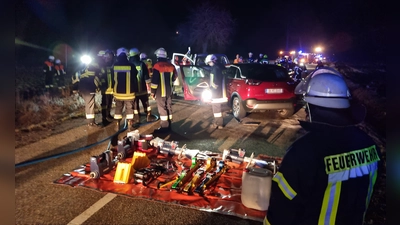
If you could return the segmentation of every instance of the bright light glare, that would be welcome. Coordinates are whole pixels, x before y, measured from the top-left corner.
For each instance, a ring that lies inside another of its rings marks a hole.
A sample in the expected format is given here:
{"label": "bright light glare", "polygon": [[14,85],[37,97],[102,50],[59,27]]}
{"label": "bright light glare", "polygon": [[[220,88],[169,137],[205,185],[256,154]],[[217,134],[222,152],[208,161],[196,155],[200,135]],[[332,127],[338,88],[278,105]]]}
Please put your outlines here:
{"label": "bright light glare", "polygon": [[316,47],[315,50],[315,52],[321,52],[322,50],[322,48],[320,47]]}
{"label": "bright light glare", "polygon": [[210,102],[212,97],[212,93],[211,90],[207,89],[203,91],[202,94],[202,100],[206,102]]}
{"label": "bright light glare", "polygon": [[82,63],[86,64],[86,65],[91,63],[92,59],[91,57],[87,55],[83,55],[80,59]]}

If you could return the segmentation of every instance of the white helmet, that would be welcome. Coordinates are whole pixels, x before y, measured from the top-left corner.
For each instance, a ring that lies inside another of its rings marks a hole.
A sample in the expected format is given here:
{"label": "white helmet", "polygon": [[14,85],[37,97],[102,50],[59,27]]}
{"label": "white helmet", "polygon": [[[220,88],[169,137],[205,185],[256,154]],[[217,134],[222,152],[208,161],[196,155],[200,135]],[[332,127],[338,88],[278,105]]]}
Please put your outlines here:
{"label": "white helmet", "polygon": [[329,69],[323,69],[317,70],[312,74],[311,74],[296,87],[295,94],[304,94],[304,101],[311,104],[328,108],[350,108],[350,103],[349,101],[351,97],[349,90],[345,81],[342,75],[335,70],[331,68]]}
{"label": "white helmet", "polygon": [[61,62],[61,60],[60,59],[56,59],[55,62],[56,64],[60,64]]}
{"label": "white helmet", "polygon": [[141,53],[139,51],[137,48],[131,48],[129,52],[130,57],[131,56],[135,56]]}
{"label": "white helmet", "polygon": [[207,55],[204,61],[206,65],[207,64],[212,61],[213,62],[217,61],[217,57],[215,55],[211,54]]}
{"label": "white helmet", "polygon": [[165,49],[164,48],[160,48],[156,50],[155,53],[156,57],[159,58],[167,58],[167,53]]}
{"label": "white helmet", "polygon": [[128,52],[129,53],[127,49],[123,47],[122,47],[118,49],[117,50],[117,56],[118,56],[123,53],[127,55],[125,56],[128,56]]}
{"label": "white helmet", "polygon": [[146,53],[140,53],[140,58],[141,60],[147,58],[147,57]]}
{"label": "white helmet", "polygon": [[55,57],[52,55],[49,56],[49,60],[50,60],[54,61]]}

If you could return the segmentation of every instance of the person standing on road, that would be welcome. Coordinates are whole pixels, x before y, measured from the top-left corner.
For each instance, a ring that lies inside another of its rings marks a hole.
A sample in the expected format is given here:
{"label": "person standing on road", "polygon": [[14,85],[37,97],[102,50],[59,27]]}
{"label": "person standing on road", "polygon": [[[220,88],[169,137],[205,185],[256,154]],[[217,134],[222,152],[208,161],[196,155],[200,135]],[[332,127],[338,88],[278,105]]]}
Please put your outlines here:
{"label": "person standing on road", "polygon": [[307,82],[301,82],[296,88],[296,94],[302,94],[306,103],[306,121],[300,121],[300,125],[309,132],[293,143],[288,149],[282,161],[280,168],[273,178],[270,203],[264,223],[269,225],[304,224],[321,224],[362,225],[370,202],[377,176],[380,158],[380,149],[370,136],[356,126],[365,118],[365,110],[364,106],[351,105],[349,90],[342,75],[333,69],[320,69],[311,74]]}
{"label": "person standing on road", "polygon": [[133,128],[133,121],[134,115],[133,111],[135,96],[138,91],[138,85],[137,76],[138,72],[133,64],[128,61],[128,57],[129,51],[125,48],[122,47],[117,50],[117,58],[114,64],[113,69],[114,73],[113,86],[113,95],[115,99],[116,104],[114,118],[117,121],[115,130],[119,131],[122,118],[122,113],[124,106],[126,115],[128,130],[130,132]]}
{"label": "person standing on road", "polygon": [[87,126],[90,128],[99,126],[95,121],[95,110],[94,112],[95,104],[95,95],[97,91],[99,91],[100,84],[100,80],[99,78],[101,71],[100,72],[99,59],[95,58],[92,62],[92,59],[88,57],[82,57],[81,60],[83,63],[87,65],[83,71],[79,76],[79,92],[84,100],[85,104],[85,111],[87,122]]}
{"label": "person standing on road", "polygon": [[160,127],[153,132],[155,133],[162,133],[171,130],[172,116],[172,99],[173,84],[177,77],[177,72],[173,64],[168,61],[167,57],[167,53],[164,48],[160,48],[154,52],[157,58],[157,62],[153,68],[153,75],[151,81],[151,96],[156,99],[159,114],[160,116]]}
{"label": "person standing on road", "polygon": [[138,72],[137,78],[138,82],[138,92],[136,93],[134,107],[134,123],[138,124],[139,122],[140,124],[140,104],[139,104],[141,101],[143,108],[144,112],[146,115],[146,121],[148,122],[153,121],[153,118],[151,114],[151,108],[149,102],[149,97],[147,87],[150,82],[151,82],[146,64],[142,61],[140,60],[139,51],[137,48],[132,48],[129,53],[130,55],[129,61],[135,66]]}
{"label": "person standing on road", "polygon": [[101,93],[101,108],[102,122],[103,126],[106,126],[112,122],[113,122],[113,118],[111,115],[112,104],[113,98],[113,88],[112,83],[113,75],[114,53],[110,50],[103,50],[98,52],[98,56],[102,58],[101,69],[101,75],[100,79],[101,83],[100,89]]}
{"label": "person standing on road", "polygon": [[217,62],[217,58],[214,54],[209,54],[205,59],[205,63],[211,67],[210,78],[210,83],[212,95],[211,104],[214,117],[214,121],[211,125],[211,128],[218,129],[223,129],[224,126],[222,114],[222,104],[227,102],[227,99],[225,91],[225,85],[224,78],[222,72],[225,68]]}

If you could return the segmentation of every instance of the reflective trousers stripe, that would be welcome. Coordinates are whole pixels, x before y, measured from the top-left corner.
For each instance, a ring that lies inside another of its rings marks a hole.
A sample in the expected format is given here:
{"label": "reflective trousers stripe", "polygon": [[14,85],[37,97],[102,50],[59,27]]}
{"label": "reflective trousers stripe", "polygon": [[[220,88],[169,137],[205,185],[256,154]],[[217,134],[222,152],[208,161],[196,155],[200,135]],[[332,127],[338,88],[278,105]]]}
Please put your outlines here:
{"label": "reflective trousers stripe", "polygon": [[283,194],[290,200],[292,200],[297,194],[289,184],[286,180],[281,172],[277,172],[272,180],[276,182],[277,182],[278,185]]}
{"label": "reflective trousers stripe", "polygon": [[365,211],[363,217],[364,219],[372,196],[373,190],[377,177],[377,171],[375,168],[369,176],[370,180],[369,186],[368,193],[366,200],[366,206]]}
{"label": "reflective trousers stripe", "polygon": [[219,113],[214,113],[214,117],[222,117],[222,113],[221,112]]}
{"label": "reflective trousers stripe", "polygon": [[271,225],[267,218],[267,216],[265,216],[263,223],[263,225]]}
{"label": "reflective trousers stripe", "polygon": [[95,118],[95,114],[86,114],[86,119],[91,119]]}
{"label": "reflective trousers stripe", "polygon": [[127,114],[126,117],[128,119],[133,119],[134,118],[134,114]]}
{"label": "reflective trousers stripe", "polygon": [[329,182],[324,195],[322,206],[319,218],[318,225],[326,225],[335,224],[336,217],[339,201],[342,181],[340,181],[333,183]]}
{"label": "reflective trousers stripe", "polygon": [[118,114],[115,114],[114,117],[114,119],[122,119],[122,115]]}
{"label": "reflective trousers stripe", "polygon": [[169,120],[168,119],[168,116],[160,116],[160,120],[165,121]]}

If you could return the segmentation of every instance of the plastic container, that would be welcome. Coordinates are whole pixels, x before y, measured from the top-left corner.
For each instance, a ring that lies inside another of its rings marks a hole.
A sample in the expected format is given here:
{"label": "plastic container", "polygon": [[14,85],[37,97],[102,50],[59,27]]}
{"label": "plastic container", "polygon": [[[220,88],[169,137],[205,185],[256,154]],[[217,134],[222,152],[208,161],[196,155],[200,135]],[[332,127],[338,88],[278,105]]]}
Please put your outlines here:
{"label": "plastic container", "polygon": [[251,168],[244,169],[242,176],[242,187],[241,200],[242,204],[248,208],[264,211],[268,209],[270,198],[272,178],[272,173],[270,170],[261,168],[249,167]]}

